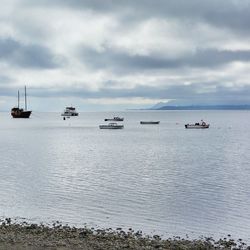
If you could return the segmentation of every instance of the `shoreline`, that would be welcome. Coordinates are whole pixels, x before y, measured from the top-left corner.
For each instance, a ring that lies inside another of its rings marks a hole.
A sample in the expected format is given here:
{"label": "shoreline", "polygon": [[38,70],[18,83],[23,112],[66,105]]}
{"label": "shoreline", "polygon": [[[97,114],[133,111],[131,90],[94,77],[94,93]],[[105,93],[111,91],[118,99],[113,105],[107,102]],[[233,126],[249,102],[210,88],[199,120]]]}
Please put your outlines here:
{"label": "shoreline", "polygon": [[229,235],[223,239],[215,240],[211,237],[204,237],[197,239],[180,238],[178,236],[166,239],[162,239],[159,235],[143,235],[141,231],[135,231],[130,228],[127,232],[122,230],[122,228],[112,229],[97,229],[85,227],[71,227],[67,225],[63,225],[58,222],[50,226],[42,224],[30,224],[24,221],[25,222],[12,223],[11,218],[7,218],[1,221],[0,228],[0,249],[57,249],[61,250],[76,249],[93,250],[98,249],[102,250],[115,249],[170,249],[201,250],[212,249],[250,249],[241,239],[235,240]]}

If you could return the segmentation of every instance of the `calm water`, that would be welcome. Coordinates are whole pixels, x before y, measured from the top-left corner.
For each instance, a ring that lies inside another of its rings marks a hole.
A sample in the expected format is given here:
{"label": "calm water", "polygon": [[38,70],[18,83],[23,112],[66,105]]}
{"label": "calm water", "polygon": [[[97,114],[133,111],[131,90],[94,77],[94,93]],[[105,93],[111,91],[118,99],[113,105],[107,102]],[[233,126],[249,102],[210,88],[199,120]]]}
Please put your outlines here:
{"label": "calm water", "polygon": [[[0,216],[5,217],[25,218],[37,222],[50,222],[57,220],[77,226],[87,225],[102,227],[117,227],[141,229],[146,233],[158,233],[168,236],[188,234],[195,237],[202,235],[218,237],[229,234],[250,241],[250,111],[183,111],[131,112],[115,113],[81,113],[79,117],[63,121],[59,113],[33,113],[31,120],[13,119],[6,113],[0,113],[0,174]],[[103,119],[115,115],[125,116],[124,130],[99,130],[98,125],[104,123]],[[184,130],[184,123],[198,121],[203,118],[212,125],[208,130]],[[160,125],[140,125],[139,120],[161,120]]]}

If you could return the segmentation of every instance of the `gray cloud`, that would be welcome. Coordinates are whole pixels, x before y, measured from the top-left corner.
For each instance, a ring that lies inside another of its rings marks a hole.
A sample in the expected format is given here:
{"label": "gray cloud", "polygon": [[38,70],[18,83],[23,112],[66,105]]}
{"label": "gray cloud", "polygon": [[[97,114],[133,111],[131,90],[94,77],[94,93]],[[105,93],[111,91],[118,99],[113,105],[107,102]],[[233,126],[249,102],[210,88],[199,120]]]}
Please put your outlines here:
{"label": "gray cloud", "polygon": [[59,67],[62,63],[62,59],[57,58],[50,50],[44,46],[31,44],[32,45],[27,45],[19,42],[10,38],[6,38],[4,39],[0,39],[0,60],[11,64],[17,66],[27,68],[34,68],[43,69],[54,68]]}
{"label": "gray cloud", "polygon": [[8,76],[4,75],[0,75],[0,85],[5,85],[10,83],[14,80]]}
{"label": "gray cloud", "polygon": [[185,0],[159,0],[155,1],[149,0],[122,0],[118,1],[112,0],[108,0],[104,1],[100,0],[56,0],[52,1],[46,0],[34,1],[30,0],[26,0],[27,4],[50,6],[57,8],[61,6],[73,8],[79,10],[90,10],[106,14],[113,14],[121,17],[122,18],[127,17],[126,21],[137,20],[152,18],[168,18],[181,19],[185,21],[204,22],[212,25],[226,28],[240,32],[249,32],[250,14],[250,5],[248,1],[220,0],[222,1],[212,0],[208,1],[192,0],[187,1]]}
{"label": "gray cloud", "polygon": [[132,55],[119,51],[112,49],[106,49],[101,52],[91,49],[84,48],[81,53],[81,57],[80,58],[84,64],[94,69],[112,69],[119,72],[129,72],[139,70],[150,70],[155,69],[170,68],[177,67],[180,63],[179,61],[169,60],[154,56]]}
{"label": "gray cloud", "polygon": [[[250,86],[243,86],[236,89],[229,88],[220,83],[211,82],[209,83],[204,83],[185,85],[175,85],[160,87],[157,86],[153,87],[137,86],[131,89],[121,88],[123,89],[102,88],[97,91],[92,91],[81,88],[75,89],[69,88],[63,89],[50,88],[52,89],[38,88],[33,88],[29,89],[29,95],[35,97],[74,97],[81,98],[84,102],[84,99],[89,98],[101,99],[102,98],[128,98],[139,97],[153,99],[174,99],[173,104],[179,105],[206,104],[243,104],[250,103]],[[0,91],[4,91],[6,95],[13,95],[13,89],[2,88]],[[208,85],[216,87],[211,91],[201,91],[202,89],[206,89]]]}
{"label": "gray cloud", "polygon": [[[201,84],[181,85],[174,85],[167,87],[144,87],[136,87],[132,89],[124,89],[120,90],[114,89],[101,89],[102,93],[98,94],[101,96],[112,97],[120,96],[121,97],[143,97],[155,99],[175,99],[178,104],[187,103],[191,104],[192,103],[203,104],[201,103],[219,104],[223,103],[242,104],[250,102],[250,87],[246,86],[236,89],[228,88],[219,83],[199,83]],[[210,92],[205,91],[201,92],[202,88],[206,89],[208,85],[216,86],[216,89]]]}
{"label": "gray cloud", "polygon": [[119,72],[117,73],[125,72],[125,73],[133,71],[144,70],[152,70],[169,69],[185,67],[215,67],[236,61],[250,61],[250,50],[234,51],[212,49],[208,49],[198,50],[194,53],[177,59],[166,58],[159,55],[141,56],[143,55],[132,55],[110,48],[108,48],[102,51],[98,51],[91,49],[87,48],[83,48],[81,54],[80,52],[81,57],[80,58],[84,64],[96,70],[99,69],[109,69]]}
{"label": "gray cloud", "polygon": [[227,50],[207,49],[201,49],[196,51],[196,53],[192,56],[183,60],[187,61],[184,63],[191,66],[201,67],[205,66],[206,67],[211,67],[229,63],[235,61],[250,61],[250,50],[232,51]]}
{"label": "gray cloud", "polygon": [[[10,15],[2,12],[0,31],[0,70],[5,73],[0,76],[0,95],[9,96],[15,95],[17,85],[23,81],[22,77],[31,78],[36,84],[29,86],[29,95],[35,98],[77,97],[82,99],[121,98],[140,97],[154,100],[161,99],[173,99],[180,103],[213,103],[217,104],[232,103],[250,103],[250,82],[248,82],[250,65],[250,47],[248,42],[250,38],[249,26],[250,20],[250,0],[214,0],[208,1],[188,0],[105,0],[21,0],[11,6]],[[37,69],[51,69],[46,71],[41,71],[42,76]],[[242,62],[239,64],[230,64],[233,62]],[[13,12],[15,17],[9,18]],[[126,82],[130,88],[125,88]],[[55,51],[60,51],[60,56]]]}

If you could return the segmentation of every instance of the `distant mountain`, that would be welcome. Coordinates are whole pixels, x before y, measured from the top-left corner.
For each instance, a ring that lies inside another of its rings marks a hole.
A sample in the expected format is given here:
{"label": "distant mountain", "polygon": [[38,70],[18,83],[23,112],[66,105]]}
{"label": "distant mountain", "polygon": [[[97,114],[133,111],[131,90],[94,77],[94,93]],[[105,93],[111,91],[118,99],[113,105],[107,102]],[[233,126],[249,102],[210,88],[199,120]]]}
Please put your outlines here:
{"label": "distant mountain", "polygon": [[[159,105],[158,109],[156,105],[151,108],[153,110],[250,110],[250,105],[199,105],[181,106],[169,106],[171,105],[161,106]],[[157,108],[154,108],[155,107]]]}
{"label": "distant mountain", "polygon": [[165,102],[160,102],[156,104],[152,107],[149,109],[154,109],[152,110],[163,108],[161,107],[167,106],[167,103]]}

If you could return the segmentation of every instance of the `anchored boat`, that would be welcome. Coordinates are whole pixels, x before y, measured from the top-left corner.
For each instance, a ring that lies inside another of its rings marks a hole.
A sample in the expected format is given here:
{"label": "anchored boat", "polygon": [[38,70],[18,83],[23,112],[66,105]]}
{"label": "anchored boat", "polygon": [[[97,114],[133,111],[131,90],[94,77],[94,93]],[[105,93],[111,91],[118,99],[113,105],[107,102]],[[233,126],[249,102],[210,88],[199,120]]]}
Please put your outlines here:
{"label": "anchored boat", "polygon": [[120,124],[114,123],[110,123],[106,125],[99,125],[99,128],[102,129],[123,129],[124,127],[125,126]]}
{"label": "anchored boat", "polygon": [[140,121],[140,124],[158,124],[161,122],[159,121]]}
{"label": "anchored boat", "polygon": [[125,119],[120,117],[116,116],[118,117],[108,118],[104,119],[104,121],[122,121]]}
{"label": "anchored boat", "polygon": [[61,115],[62,116],[68,116],[66,117],[74,116],[78,116],[79,115],[78,112],[77,113],[75,107],[71,107],[73,106],[69,107],[66,107],[64,111]]}
{"label": "anchored boat", "polygon": [[185,128],[188,129],[204,129],[209,128],[210,124],[208,124],[202,120],[201,121],[200,123],[190,124],[185,124]]}
{"label": "anchored boat", "polygon": [[27,108],[27,100],[26,89],[26,85],[25,88],[25,110],[21,108],[20,107],[19,103],[20,105],[19,89],[18,92],[18,106],[11,109],[11,114],[13,118],[29,118],[32,112],[33,111],[28,111]]}

